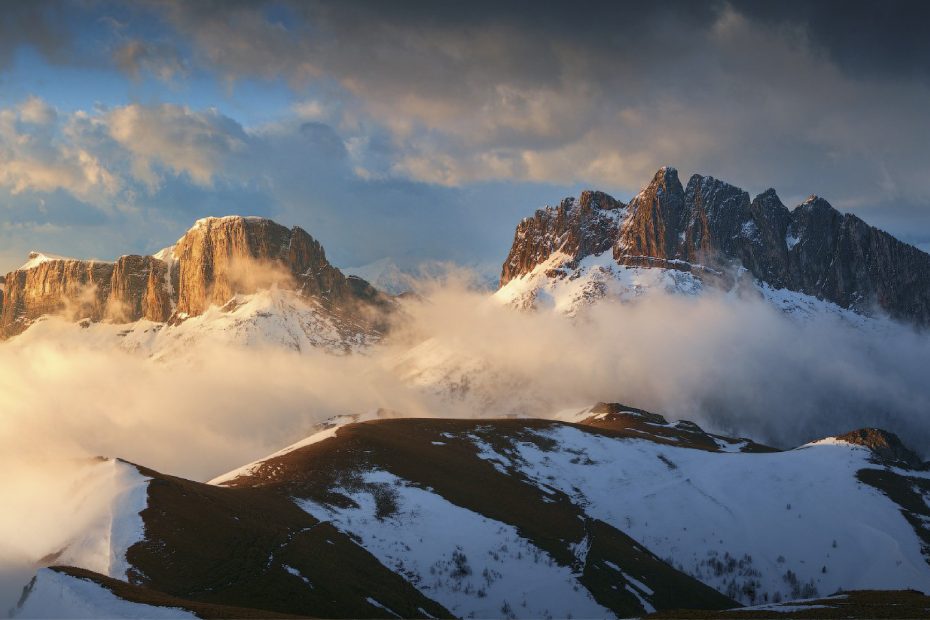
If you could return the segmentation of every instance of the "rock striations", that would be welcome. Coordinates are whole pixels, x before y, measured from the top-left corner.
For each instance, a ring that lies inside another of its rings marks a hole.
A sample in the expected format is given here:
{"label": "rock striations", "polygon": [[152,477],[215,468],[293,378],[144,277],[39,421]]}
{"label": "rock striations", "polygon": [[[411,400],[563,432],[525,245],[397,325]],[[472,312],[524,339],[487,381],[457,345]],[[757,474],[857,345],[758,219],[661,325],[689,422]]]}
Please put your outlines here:
{"label": "rock striations", "polygon": [[771,188],[752,199],[746,191],[709,176],[693,175],[684,188],[674,168],[662,167],[647,186],[626,205],[601,192],[583,192],[580,199],[566,199],[556,208],[547,207],[518,224],[512,248],[502,268],[501,286],[532,271],[557,251],[565,254],[568,267],[586,257],[609,251],[618,265],[670,268],[699,274],[736,273],[741,268],[775,289],[787,289],[822,299],[866,315],[882,310],[892,317],[924,326],[930,324],[930,256],[849,214],[840,213],[826,201],[814,195],[790,211]]}
{"label": "rock striations", "polygon": [[222,306],[238,294],[248,294],[277,285],[296,290],[331,310],[353,312],[372,307],[384,308],[385,299],[362,279],[345,276],[327,261],[322,246],[300,227],[288,228],[264,218],[232,216],[199,220],[175,245],[153,256],[128,255],[111,262],[50,257],[34,252],[22,268],[7,274],[0,299],[0,338],[7,338],[21,332],[41,315],[62,314],[73,320],[110,321],[124,323],[145,319],[157,322],[176,321],[201,314],[213,305]]}

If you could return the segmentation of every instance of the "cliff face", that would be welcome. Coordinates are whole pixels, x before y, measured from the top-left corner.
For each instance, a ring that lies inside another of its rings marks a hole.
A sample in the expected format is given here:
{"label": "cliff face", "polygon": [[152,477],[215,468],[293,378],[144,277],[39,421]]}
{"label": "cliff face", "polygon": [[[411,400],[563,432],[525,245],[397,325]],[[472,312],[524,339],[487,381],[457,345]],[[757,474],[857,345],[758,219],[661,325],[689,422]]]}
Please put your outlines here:
{"label": "cliff face", "polygon": [[120,257],[114,265],[107,305],[106,317],[117,322],[130,322],[143,318],[158,322],[168,321],[174,310],[175,302],[171,295],[172,288],[169,281],[169,264],[151,256],[131,255]]}
{"label": "cliff face", "polygon": [[6,276],[3,304],[0,314],[0,334],[4,337],[18,333],[27,327],[33,319],[46,314],[63,314],[75,320],[86,318],[99,321],[106,313],[106,302],[109,295],[114,267],[113,263],[59,259],[42,261],[29,269],[14,271]]}
{"label": "cliff face", "polygon": [[222,305],[237,293],[250,293],[276,285],[299,289],[306,296],[315,298],[330,307],[343,306],[361,300],[375,301],[379,294],[364,281],[357,278],[347,278],[327,261],[323,247],[300,227],[289,229],[270,220],[258,218],[227,217],[201,220],[176,244],[173,252],[178,264],[178,311],[192,315],[200,314],[211,305]]}
{"label": "cliff face", "polygon": [[501,277],[502,286],[512,279],[530,271],[537,265],[549,258],[554,252],[562,252],[576,261],[588,255],[601,253],[612,246],[617,234],[619,222],[627,206],[604,193],[587,191],[578,198],[566,198],[556,207],[537,210],[533,217],[525,219],[518,225],[511,250],[504,264]]}
{"label": "cliff face", "polygon": [[[923,325],[930,325],[930,256],[853,216],[841,213],[822,199],[813,196],[792,211],[785,207],[771,188],[752,200],[745,191],[712,177],[693,175],[684,189],[674,168],[661,168],[650,182],[620,213],[620,220],[615,226],[593,227],[584,243],[572,245],[574,263],[588,254],[598,254],[609,248],[618,264],[662,267],[698,271],[697,265],[723,270],[741,267],[770,286],[802,292],[866,314],[879,308],[893,317]],[[574,200],[568,199],[555,209],[542,210],[518,226],[514,246],[502,270],[502,284],[529,272],[549,256],[561,233],[575,239],[569,217]],[[608,196],[603,201],[620,204]]]}
{"label": "cliff face", "polygon": [[33,254],[25,267],[7,275],[0,300],[0,337],[9,337],[22,331],[41,315],[62,314],[71,319],[108,320],[119,323],[146,319],[162,323],[176,317],[200,315],[212,305],[222,306],[237,294],[248,294],[275,286],[297,290],[331,310],[341,312],[360,312],[370,307],[384,307],[384,297],[361,279],[345,276],[327,261],[322,246],[298,226],[290,229],[263,218],[226,217],[201,219],[170,251],[154,256],[123,256],[113,263],[51,258]]}

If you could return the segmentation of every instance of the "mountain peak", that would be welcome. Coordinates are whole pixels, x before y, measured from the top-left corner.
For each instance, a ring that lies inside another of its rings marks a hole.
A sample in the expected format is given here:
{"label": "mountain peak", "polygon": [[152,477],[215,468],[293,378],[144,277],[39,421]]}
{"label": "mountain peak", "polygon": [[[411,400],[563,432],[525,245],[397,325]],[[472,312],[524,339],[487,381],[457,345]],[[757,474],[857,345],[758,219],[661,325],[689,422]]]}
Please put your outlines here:
{"label": "mountain peak", "polygon": [[[610,197],[612,207],[605,211],[599,202],[588,200],[595,208],[583,208],[586,197],[607,196],[588,189],[579,200],[565,200],[559,207],[542,210],[519,225],[501,279],[501,286],[546,264],[546,278],[564,277],[585,258],[611,248],[616,266],[668,269],[694,274],[696,289],[707,283],[732,284],[731,268],[742,267],[756,280],[774,289],[788,289],[869,316],[878,308],[893,317],[924,325],[930,324],[930,255],[852,217],[843,215],[822,198],[814,194],[795,209],[788,210],[771,187],[752,200],[743,189],[711,176],[691,175],[686,189],[682,188],[676,168],[664,165],[626,206]],[[593,226],[588,223],[597,219],[592,214],[610,215],[615,221]],[[557,265],[547,262],[556,251],[566,252],[567,260]],[[519,299],[534,298],[531,292],[523,291]],[[585,234],[565,234],[574,226]]]}
{"label": "mountain peak", "polygon": [[[295,290],[305,298],[312,299],[325,309],[354,312],[359,304],[384,307],[382,296],[363,280],[356,278],[350,280],[328,262],[321,244],[299,227],[288,228],[264,217],[232,215],[199,219],[175,244],[153,256],[125,255],[113,262],[70,260],[39,252],[31,252],[29,261],[7,279],[0,309],[0,338],[14,335],[24,330],[39,316],[68,312],[69,318],[131,323],[142,318],[157,322],[169,322],[202,314],[211,306],[222,307],[237,295],[248,295],[277,287]],[[369,319],[360,319],[359,324],[369,324]]]}

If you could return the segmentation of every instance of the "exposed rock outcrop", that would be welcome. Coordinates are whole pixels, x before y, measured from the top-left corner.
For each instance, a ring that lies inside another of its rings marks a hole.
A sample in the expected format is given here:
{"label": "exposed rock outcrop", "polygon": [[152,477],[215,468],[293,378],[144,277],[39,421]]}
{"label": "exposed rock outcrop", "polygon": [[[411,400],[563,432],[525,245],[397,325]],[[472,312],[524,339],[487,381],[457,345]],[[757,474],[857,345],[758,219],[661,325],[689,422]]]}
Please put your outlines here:
{"label": "exposed rock outcrop", "polygon": [[36,319],[44,315],[57,314],[73,319],[107,320],[119,323],[133,322],[141,319],[162,322],[201,314],[213,305],[222,306],[238,294],[248,294],[275,286],[298,290],[302,295],[337,313],[352,313],[356,323],[375,323],[387,303],[386,298],[362,279],[345,276],[327,261],[322,246],[300,227],[287,228],[267,219],[232,216],[199,220],[173,247],[154,256],[127,255],[113,262],[52,258],[34,252],[25,267],[7,274],[0,299],[0,338],[10,337],[24,330]]}
{"label": "exposed rock outcrop", "polygon": [[14,271],[6,276],[3,304],[0,314],[0,336],[5,337],[18,333],[27,327],[33,319],[46,314],[63,314],[74,320],[84,319],[99,320],[105,316],[114,268],[114,263],[65,259],[52,259],[43,261],[28,269]]}
{"label": "exposed rock outcrop", "polygon": [[[813,196],[791,211],[783,205],[772,188],[752,199],[744,190],[709,176],[693,175],[683,188],[675,168],[663,167],[627,207],[605,194],[587,191],[581,196],[597,195],[600,203],[621,206],[608,212],[619,219],[609,225],[592,225],[600,211],[577,209],[574,199],[565,199],[558,208],[541,210],[518,226],[513,247],[502,269],[501,285],[530,272],[558,249],[568,252],[575,263],[586,256],[610,250],[617,263],[623,265],[671,268],[698,273],[734,272],[740,267],[774,288],[786,288],[822,299],[866,315],[881,310],[894,318],[925,326],[930,324],[930,256],[849,214],[842,214],[821,198]],[[579,222],[586,224],[586,235],[579,235]]]}
{"label": "exposed rock outcrop", "polygon": [[927,464],[922,461],[915,452],[906,446],[896,434],[877,428],[862,428],[837,437],[837,439],[866,447],[871,451],[874,456],[875,460],[883,464],[894,465],[917,470],[926,469]]}
{"label": "exposed rock outcrop", "polygon": [[515,277],[528,272],[556,252],[561,252],[577,260],[591,254],[598,254],[611,248],[616,238],[619,222],[627,206],[602,192],[585,191],[578,199],[566,198],[558,206],[537,210],[533,217],[525,219],[518,225],[511,250],[504,264],[501,277],[502,286]]}
{"label": "exposed rock outcrop", "polygon": [[290,229],[264,218],[226,217],[201,219],[176,245],[174,250],[179,272],[178,311],[191,315],[200,314],[211,305],[222,305],[237,293],[250,293],[275,285],[295,287],[308,297],[313,297],[328,305],[341,306],[360,300],[375,301],[379,294],[363,280],[346,277],[328,262],[321,244],[299,227]]}
{"label": "exposed rock outcrop", "polygon": [[138,320],[142,318],[158,322],[168,321],[174,311],[175,301],[170,294],[173,289],[169,280],[170,264],[150,256],[129,255],[120,258],[115,262],[107,305],[106,317],[118,322],[126,322]]}

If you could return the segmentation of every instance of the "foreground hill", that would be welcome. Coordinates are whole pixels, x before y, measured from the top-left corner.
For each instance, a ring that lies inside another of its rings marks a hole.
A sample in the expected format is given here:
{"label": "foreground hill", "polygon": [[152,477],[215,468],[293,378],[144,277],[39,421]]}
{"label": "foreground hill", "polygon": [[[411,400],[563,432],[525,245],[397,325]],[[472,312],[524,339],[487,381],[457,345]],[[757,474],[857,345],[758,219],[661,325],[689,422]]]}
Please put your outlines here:
{"label": "foreground hill", "polygon": [[709,176],[693,175],[683,188],[675,168],[663,167],[627,205],[602,192],[588,191],[541,210],[518,224],[511,250],[502,267],[499,298],[525,306],[551,302],[560,310],[573,313],[579,306],[606,295],[629,299],[654,288],[692,295],[709,286],[730,291],[742,283],[792,314],[845,310],[866,315],[882,314],[921,326],[930,323],[930,256],[849,214],[842,214],[816,195],[789,211],[771,188],[752,199],[744,190]]}
{"label": "foreground hill", "polygon": [[[382,419],[334,427],[204,485],[112,460],[105,466],[144,482],[145,506],[114,497],[115,530],[137,532],[102,555],[125,559],[103,565],[82,546],[67,547],[44,563],[76,566],[40,571],[16,612],[20,617],[56,615],[55,604],[84,605],[98,614],[119,615],[116,604],[150,605],[205,617],[263,614],[334,617],[626,617],[679,609],[719,610],[763,604],[762,614],[797,613],[798,605],[775,607],[788,600],[830,597],[838,591],[884,590],[851,595],[843,607],[843,616],[871,617],[875,601],[903,601],[913,609],[926,609],[927,597],[891,591],[909,589],[930,592],[930,477],[921,461],[892,435],[870,429],[780,452],[747,440],[710,435],[689,422],[669,423],[659,416],[620,405],[601,405],[554,420]],[[815,614],[833,603],[805,607]],[[143,527],[127,528],[125,524],[139,518]]]}

